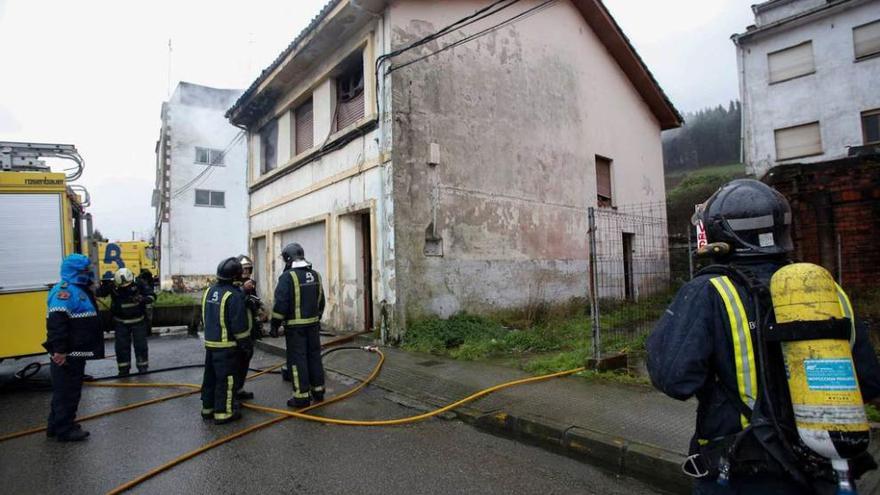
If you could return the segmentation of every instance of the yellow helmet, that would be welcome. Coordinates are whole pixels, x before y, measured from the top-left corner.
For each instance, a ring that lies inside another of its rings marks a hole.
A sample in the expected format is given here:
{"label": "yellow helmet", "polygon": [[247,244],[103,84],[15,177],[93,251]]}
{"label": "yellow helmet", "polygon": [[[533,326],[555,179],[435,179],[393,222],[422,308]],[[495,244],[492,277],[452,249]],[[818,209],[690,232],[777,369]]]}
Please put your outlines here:
{"label": "yellow helmet", "polygon": [[122,287],[130,285],[134,280],[134,274],[127,268],[119,268],[114,275],[115,285]]}

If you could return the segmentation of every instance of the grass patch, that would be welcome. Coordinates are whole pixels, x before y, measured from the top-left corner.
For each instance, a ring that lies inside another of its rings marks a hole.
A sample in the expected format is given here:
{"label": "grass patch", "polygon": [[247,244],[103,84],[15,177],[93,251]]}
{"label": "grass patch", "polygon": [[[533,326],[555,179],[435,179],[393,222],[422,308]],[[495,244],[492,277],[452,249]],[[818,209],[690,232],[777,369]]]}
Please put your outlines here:
{"label": "grass patch", "polygon": [[869,421],[874,422],[880,422],[880,410],[872,404],[867,404],[865,405],[867,416]]}
{"label": "grass patch", "polygon": [[[566,304],[537,310],[533,307],[519,311],[507,311],[489,316],[459,314],[446,319],[430,317],[415,321],[408,328],[402,343],[404,349],[465,360],[494,360],[505,365],[515,366],[534,374],[545,374],[583,366],[592,353],[592,322],[585,301],[579,300]],[[601,324],[605,330],[601,341],[603,353],[636,352],[644,351],[648,333],[673,296],[673,290],[645,298],[638,303],[606,302],[600,309]],[[583,376],[629,383],[646,383],[645,379],[617,373],[590,373]]]}
{"label": "grass patch", "polygon": [[[169,291],[163,291],[157,294],[157,298],[154,303],[154,307],[181,306],[189,306],[199,304],[199,301],[195,298],[184,295],[173,293]],[[107,296],[102,298],[97,298],[99,309],[104,309],[109,310],[111,306],[111,296]]]}

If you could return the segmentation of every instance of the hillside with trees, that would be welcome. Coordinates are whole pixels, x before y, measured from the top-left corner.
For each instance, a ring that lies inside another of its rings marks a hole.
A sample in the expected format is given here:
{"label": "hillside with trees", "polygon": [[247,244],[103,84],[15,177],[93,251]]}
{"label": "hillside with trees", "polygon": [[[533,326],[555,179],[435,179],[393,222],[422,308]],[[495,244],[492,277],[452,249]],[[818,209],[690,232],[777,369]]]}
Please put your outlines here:
{"label": "hillside with trees", "polygon": [[663,133],[664,166],[667,174],[675,171],[690,170],[708,166],[725,165],[740,162],[741,106],[740,101],[730,101],[726,108],[722,105],[707,108],[685,115],[685,123],[681,128]]}

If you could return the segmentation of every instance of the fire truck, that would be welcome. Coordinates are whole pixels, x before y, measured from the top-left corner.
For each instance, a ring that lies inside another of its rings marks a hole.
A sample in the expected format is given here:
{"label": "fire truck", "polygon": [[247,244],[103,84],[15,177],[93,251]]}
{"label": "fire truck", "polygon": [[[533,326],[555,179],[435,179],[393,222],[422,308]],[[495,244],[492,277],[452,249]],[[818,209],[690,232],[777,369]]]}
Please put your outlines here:
{"label": "fire truck", "polygon": [[[85,211],[90,203],[88,191],[82,186],[70,184],[82,176],[84,161],[73,145],[11,142],[0,142],[0,359],[25,357],[44,353],[46,306],[48,291],[59,279],[61,261],[67,254],[78,253],[89,255],[94,261],[96,253],[87,246],[92,233],[91,215]],[[60,172],[54,172],[45,162],[45,158],[62,159],[73,164]]]}

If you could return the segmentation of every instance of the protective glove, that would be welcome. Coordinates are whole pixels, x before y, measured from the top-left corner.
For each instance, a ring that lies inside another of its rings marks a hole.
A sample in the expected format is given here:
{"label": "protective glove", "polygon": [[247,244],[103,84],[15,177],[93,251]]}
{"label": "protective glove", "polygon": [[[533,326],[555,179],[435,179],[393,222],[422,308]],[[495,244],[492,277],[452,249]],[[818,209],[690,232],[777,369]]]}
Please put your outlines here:
{"label": "protective glove", "polygon": [[280,323],[273,320],[272,323],[271,321],[269,336],[274,338],[278,337],[282,335],[283,335],[283,327],[282,329]]}

